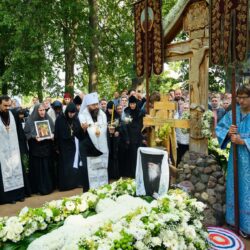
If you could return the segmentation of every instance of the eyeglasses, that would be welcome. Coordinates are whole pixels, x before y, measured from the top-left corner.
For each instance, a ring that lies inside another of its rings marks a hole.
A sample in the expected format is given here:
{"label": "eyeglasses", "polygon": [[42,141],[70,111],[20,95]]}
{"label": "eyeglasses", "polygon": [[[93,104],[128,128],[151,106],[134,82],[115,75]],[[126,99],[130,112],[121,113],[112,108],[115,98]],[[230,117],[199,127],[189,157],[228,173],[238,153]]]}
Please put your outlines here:
{"label": "eyeglasses", "polygon": [[244,100],[250,97],[250,96],[236,96],[236,99],[239,100],[241,99]]}

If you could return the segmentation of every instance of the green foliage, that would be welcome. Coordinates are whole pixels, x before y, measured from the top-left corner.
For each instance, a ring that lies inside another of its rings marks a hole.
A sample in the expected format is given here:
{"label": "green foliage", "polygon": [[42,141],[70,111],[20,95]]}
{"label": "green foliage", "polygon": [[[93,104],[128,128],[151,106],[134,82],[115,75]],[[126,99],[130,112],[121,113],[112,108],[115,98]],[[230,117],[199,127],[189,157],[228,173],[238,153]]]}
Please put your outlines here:
{"label": "green foliage", "polygon": [[216,159],[224,171],[225,173],[227,170],[227,164],[229,156],[230,146],[230,144],[228,144],[227,148],[223,150],[220,147],[218,143],[217,138],[210,138],[208,141],[208,152],[216,157]]}
{"label": "green foliage", "polygon": [[171,131],[171,127],[170,125],[166,123],[166,124],[159,128],[159,130],[157,132],[157,138],[161,139],[162,140],[168,139],[167,138],[169,135]]}
{"label": "green foliage", "polygon": [[51,224],[49,225],[47,229],[42,231],[38,231],[34,233],[30,236],[16,243],[12,242],[8,242],[4,243],[4,245],[0,248],[3,250],[24,250],[28,248],[28,246],[31,242],[45,234],[46,234],[62,226],[64,222],[62,221],[57,223]]}
{"label": "green foliage", "polygon": [[[131,79],[135,77],[134,58],[134,24],[133,7],[130,0],[112,0],[96,0],[98,7],[96,18],[98,25],[98,30],[92,30],[89,26],[89,15],[91,14],[88,1],[84,0],[73,1],[61,0],[56,1],[44,0],[29,1],[11,0],[6,0],[0,2],[0,89],[6,83],[12,94],[39,95],[40,99],[44,93],[53,97],[58,97],[62,96],[64,89],[62,82],[64,79],[63,72],[69,72],[68,66],[72,66],[75,87],[84,91],[88,90],[90,63],[90,50],[93,45],[91,40],[94,34],[98,39],[98,91],[102,97],[111,98],[113,92],[117,90],[129,89],[131,85]],[[184,88],[188,87],[187,83],[189,67],[188,61],[169,63],[171,69],[179,73],[178,77],[172,77],[169,69],[159,76],[153,75],[150,80],[150,92],[157,90],[165,93],[171,88],[176,88],[184,84]],[[222,69],[212,68],[210,73],[209,84],[210,90],[217,91],[223,90],[225,75]],[[178,0],[162,1],[162,18],[166,16]],[[180,33],[178,39],[186,39],[186,33]]]}
{"label": "green foliage", "polygon": [[219,66],[214,66],[209,68],[209,90],[212,92],[224,92],[225,90],[226,74],[223,68]]}

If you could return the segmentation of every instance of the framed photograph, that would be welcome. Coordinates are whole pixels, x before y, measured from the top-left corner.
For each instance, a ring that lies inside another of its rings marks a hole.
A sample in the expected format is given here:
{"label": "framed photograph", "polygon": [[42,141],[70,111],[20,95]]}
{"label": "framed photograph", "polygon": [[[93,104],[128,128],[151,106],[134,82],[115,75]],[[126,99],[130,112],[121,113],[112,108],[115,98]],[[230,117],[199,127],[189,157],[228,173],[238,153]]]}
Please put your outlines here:
{"label": "framed photograph", "polygon": [[143,196],[147,195],[156,198],[163,195],[167,192],[169,185],[169,175],[168,154],[166,151],[150,147],[139,147],[137,153],[136,176],[135,181],[136,179],[136,194],[139,196]]}
{"label": "framed photograph", "polygon": [[162,169],[162,165],[163,155],[156,155],[146,154],[141,152],[141,159],[143,176],[145,191],[146,191],[146,195],[153,196],[154,193],[158,193],[159,191],[160,181]]}
{"label": "framed photograph", "polygon": [[41,139],[51,139],[52,134],[51,131],[50,125],[48,120],[44,120],[40,121],[35,121],[35,125],[37,136]]}

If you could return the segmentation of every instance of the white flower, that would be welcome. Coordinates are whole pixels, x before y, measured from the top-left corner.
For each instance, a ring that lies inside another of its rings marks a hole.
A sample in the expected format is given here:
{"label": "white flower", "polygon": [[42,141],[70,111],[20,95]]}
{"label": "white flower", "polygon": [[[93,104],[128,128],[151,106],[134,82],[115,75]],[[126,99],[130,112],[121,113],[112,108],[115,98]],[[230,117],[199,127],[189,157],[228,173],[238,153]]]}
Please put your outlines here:
{"label": "white flower", "polygon": [[186,249],[191,250],[196,250],[196,247],[192,244],[194,243],[189,243],[188,248]]}
{"label": "white flower", "polygon": [[202,223],[198,220],[197,219],[193,221],[194,226],[199,229],[203,228],[202,227]]}
{"label": "white flower", "polygon": [[44,218],[42,216],[38,216],[34,218],[36,219],[35,220],[39,222],[39,223],[43,223],[44,222]]}
{"label": "white flower", "polygon": [[80,204],[77,205],[77,210],[80,210],[78,211],[83,212],[87,210],[88,209],[88,205],[86,201],[82,200]]}
{"label": "white flower", "polygon": [[42,230],[46,229],[47,228],[47,224],[44,222],[40,224],[39,229]]}
{"label": "white flower", "polygon": [[58,222],[62,219],[61,218],[60,216],[56,216],[55,218],[54,216],[54,221],[57,222]]}
{"label": "white flower", "polygon": [[134,246],[136,249],[141,250],[148,250],[149,248],[141,241],[136,241],[135,245]]}
{"label": "white flower", "polygon": [[152,237],[151,240],[151,244],[153,247],[157,246],[161,246],[162,242],[162,240],[158,237]]}
{"label": "white flower", "polygon": [[199,201],[195,201],[190,204],[196,208],[198,212],[203,212],[206,207],[207,206],[203,203]]}
{"label": "white flower", "polygon": [[191,225],[190,225],[186,227],[185,230],[185,236],[190,239],[195,239],[196,235],[195,227]]}
{"label": "white flower", "polygon": [[48,203],[48,206],[52,208],[56,207],[57,204],[55,200],[51,201]]}
{"label": "white flower", "polygon": [[46,208],[43,210],[46,215],[46,221],[50,221],[53,216],[53,213],[51,209],[47,208]]}
{"label": "white flower", "polygon": [[81,198],[87,201],[88,202],[90,202],[94,204],[97,202],[98,198],[98,196],[89,192],[87,192],[83,194]]}
{"label": "white flower", "polygon": [[30,228],[26,229],[26,230],[24,234],[26,236],[30,236],[33,232],[34,231]]}
{"label": "white flower", "polygon": [[57,200],[56,203],[56,207],[59,208],[62,206],[62,202],[64,201],[60,200]]}
{"label": "white flower", "polygon": [[75,205],[74,202],[70,201],[67,201],[65,204],[66,209],[69,211],[73,211],[75,209]]}
{"label": "white flower", "polygon": [[130,227],[130,228],[126,230],[126,232],[133,235],[135,239],[140,241],[141,240],[142,240],[147,233],[147,231],[145,229],[141,228],[134,227]]}
{"label": "white flower", "polygon": [[104,198],[106,199],[100,199],[97,204],[96,207],[96,212],[99,213],[100,213],[106,210],[106,211],[111,208],[115,205],[115,201],[113,201],[113,200],[109,198]]}

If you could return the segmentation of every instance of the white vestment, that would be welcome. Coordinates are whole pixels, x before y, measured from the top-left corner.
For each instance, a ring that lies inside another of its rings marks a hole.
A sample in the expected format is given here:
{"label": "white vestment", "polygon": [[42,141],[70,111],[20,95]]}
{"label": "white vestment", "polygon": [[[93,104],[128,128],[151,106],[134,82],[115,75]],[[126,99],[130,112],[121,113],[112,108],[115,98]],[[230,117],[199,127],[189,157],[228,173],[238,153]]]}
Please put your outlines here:
{"label": "white vestment", "polygon": [[17,134],[15,121],[13,116],[11,112],[9,112],[10,120],[9,130],[8,131],[0,118],[0,163],[1,167],[2,179],[4,190],[6,192],[18,189],[24,187],[23,175],[21,161],[19,146]]}
{"label": "white vestment", "polygon": [[160,196],[164,195],[168,190],[169,186],[169,170],[168,159],[168,155],[166,151],[154,148],[146,147],[139,147],[137,153],[136,177],[136,194],[139,196],[146,195],[146,192],[144,183],[143,172],[141,156],[141,152],[145,154],[154,155],[163,155],[163,157],[161,167],[161,174],[160,178],[159,189],[157,195]]}
{"label": "white vestment", "polygon": [[[108,164],[108,155],[109,153],[107,141],[107,118],[105,113],[100,109],[97,118],[97,122],[94,122],[87,108],[86,108],[81,112],[79,113],[79,117],[80,123],[86,123],[90,126],[87,129],[90,138],[92,142],[97,149],[103,153],[101,156],[95,157],[87,157],[87,162],[89,182],[90,188],[96,188],[100,186],[104,185],[108,183],[108,170],[107,172]],[[100,134],[97,137],[96,133],[98,130]]]}

